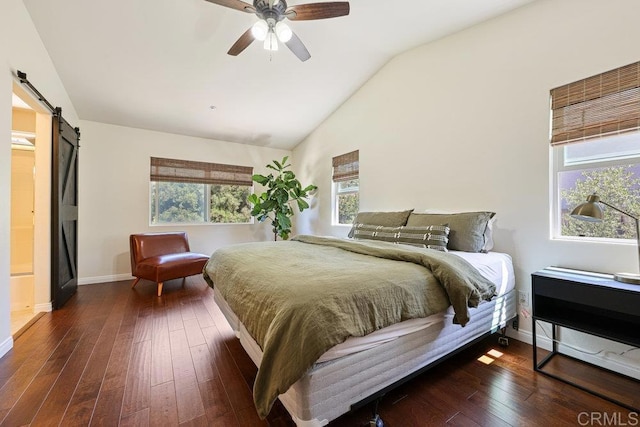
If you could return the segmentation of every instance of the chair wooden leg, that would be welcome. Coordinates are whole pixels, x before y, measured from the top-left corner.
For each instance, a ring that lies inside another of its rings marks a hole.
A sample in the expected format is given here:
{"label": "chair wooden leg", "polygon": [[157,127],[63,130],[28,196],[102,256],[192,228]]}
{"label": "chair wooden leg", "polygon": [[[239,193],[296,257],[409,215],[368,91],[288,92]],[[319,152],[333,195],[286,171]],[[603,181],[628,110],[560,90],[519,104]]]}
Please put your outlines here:
{"label": "chair wooden leg", "polygon": [[163,282],[158,282],[158,288],[157,288],[158,290],[157,295],[160,296],[161,296],[162,292],[163,284]]}
{"label": "chair wooden leg", "polygon": [[134,288],[136,285],[140,280],[139,276],[138,278],[137,276],[131,287],[132,288]]}
{"label": "chair wooden leg", "polygon": [[184,289],[186,282],[186,277],[183,277],[182,280],[182,286]]}

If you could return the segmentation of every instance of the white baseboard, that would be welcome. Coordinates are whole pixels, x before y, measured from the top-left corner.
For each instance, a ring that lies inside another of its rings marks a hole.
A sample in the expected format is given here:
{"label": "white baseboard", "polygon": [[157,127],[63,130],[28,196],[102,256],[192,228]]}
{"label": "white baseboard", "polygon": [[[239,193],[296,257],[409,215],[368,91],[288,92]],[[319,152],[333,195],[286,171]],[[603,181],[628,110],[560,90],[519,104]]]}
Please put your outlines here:
{"label": "white baseboard", "polygon": [[52,303],[50,302],[46,303],[36,304],[34,306],[34,313],[45,312],[51,312],[52,310]]}
{"label": "white baseboard", "polygon": [[3,356],[13,348],[13,340],[12,336],[9,336],[8,338],[3,341],[0,345],[0,357],[2,357]]}
{"label": "white baseboard", "polygon": [[78,285],[85,285],[103,283],[108,282],[128,280],[133,280],[134,277],[128,273],[123,274],[109,275],[101,276],[87,277],[78,279]]}
{"label": "white baseboard", "polygon": [[[640,362],[636,361],[613,352],[606,351],[596,354],[590,354],[595,351],[582,348],[577,345],[558,343],[558,352],[575,358],[622,374],[640,380]],[[531,331],[515,330],[509,327],[507,335],[513,338],[526,343],[531,344],[533,335]],[[551,339],[545,336],[537,335],[537,347],[550,351],[552,347]]]}

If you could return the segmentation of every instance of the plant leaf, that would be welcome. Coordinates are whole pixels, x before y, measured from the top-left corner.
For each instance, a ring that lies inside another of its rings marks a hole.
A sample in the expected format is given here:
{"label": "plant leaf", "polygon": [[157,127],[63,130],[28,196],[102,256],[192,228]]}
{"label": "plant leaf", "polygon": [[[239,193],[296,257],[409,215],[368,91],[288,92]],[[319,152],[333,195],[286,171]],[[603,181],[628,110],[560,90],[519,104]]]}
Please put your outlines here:
{"label": "plant leaf", "polygon": [[252,176],[252,180],[259,183],[259,184],[264,185],[269,181],[268,177],[266,177],[260,174],[255,174]]}

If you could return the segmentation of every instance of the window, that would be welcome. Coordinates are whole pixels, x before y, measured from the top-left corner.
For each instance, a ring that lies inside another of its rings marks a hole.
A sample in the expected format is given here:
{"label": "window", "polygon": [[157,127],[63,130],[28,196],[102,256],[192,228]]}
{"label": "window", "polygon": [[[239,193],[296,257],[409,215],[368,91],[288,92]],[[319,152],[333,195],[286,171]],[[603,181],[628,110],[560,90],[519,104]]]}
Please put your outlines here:
{"label": "window", "polygon": [[252,179],[253,169],[249,167],[151,157],[150,179],[150,224],[167,224],[172,223],[191,224],[214,223],[252,223],[251,208],[247,200],[252,188]]}
{"label": "window", "polygon": [[332,180],[333,182],[333,224],[352,224],[359,210],[359,150],[334,157],[332,162],[333,168]]}
{"label": "window", "polygon": [[630,65],[551,90],[552,123],[551,142],[553,149],[553,224],[555,237],[583,237],[617,239],[636,239],[635,220],[604,206],[605,217],[601,223],[590,223],[571,218],[570,213],[574,207],[585,201],[588,195],[595,193],[604,201],[634,215],[640,215],[640,62]]}

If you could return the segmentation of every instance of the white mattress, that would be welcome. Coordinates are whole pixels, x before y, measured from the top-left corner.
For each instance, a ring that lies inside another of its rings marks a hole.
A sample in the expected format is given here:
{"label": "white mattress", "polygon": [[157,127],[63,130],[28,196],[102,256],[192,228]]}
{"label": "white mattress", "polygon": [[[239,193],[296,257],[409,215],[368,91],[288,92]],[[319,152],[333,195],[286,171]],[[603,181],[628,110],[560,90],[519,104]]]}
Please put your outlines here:
{"label": "white mattress", "polygon": [[[453,324],[453,309],[424,318],[408,320],[382,329],[363,337],[353,337],[327,351],[307,375],[294,384],[280,399],[298,426],[321,426],[349,411],[353,404],[416,371],[489,331],[496,330],[516,315],[515,283],[511,258],[508,254],[490,252],[486,254],[450,251],[471,263],[487,278],[496,284],[496,297],[476,308],[470,308],[471,320],[464,328]],[[254,363],[259,367],[262,357],[262,351],[214,287],[214,298]]]}
{"label": "white mattress", "polygon": [[[408,375],[433,363],[487,333],[496,331],[516,315],[516,291],[512,291],[470,309],[471,319],[464,328],[452,323],[453,312],[444,313],[445,320],[369,349],[323,363],[318,363],[279,398],[298,427],[319,427],[349,411],[353,405],[404,378]],[[238,336],[242,345],[255,364],[259,367],[263,352],[220,296],[214,293],[218,304]]]}

